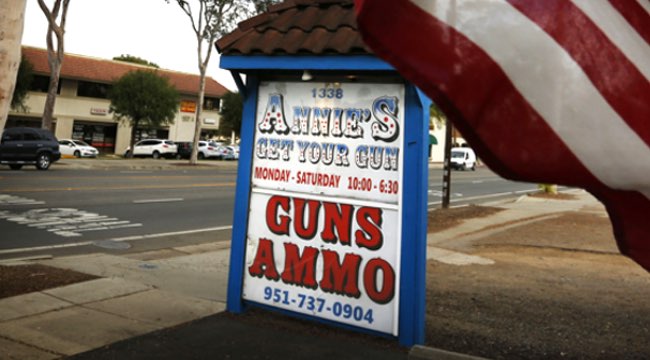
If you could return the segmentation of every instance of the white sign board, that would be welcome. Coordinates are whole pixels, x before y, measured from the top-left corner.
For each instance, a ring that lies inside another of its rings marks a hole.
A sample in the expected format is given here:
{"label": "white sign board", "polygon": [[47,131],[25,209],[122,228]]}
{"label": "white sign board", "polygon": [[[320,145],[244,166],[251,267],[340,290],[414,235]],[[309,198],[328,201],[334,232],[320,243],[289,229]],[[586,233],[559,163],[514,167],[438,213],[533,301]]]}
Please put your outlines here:
{"label": "white sign board", "polygon": [[257,109],[254,153],[243,294],[244,299],[321,318],[390,334],[397,335],[399,306],[399,266],[401,243],[401,192],[404,112],[404,85],[397,84],[262,82],[259,88]]}

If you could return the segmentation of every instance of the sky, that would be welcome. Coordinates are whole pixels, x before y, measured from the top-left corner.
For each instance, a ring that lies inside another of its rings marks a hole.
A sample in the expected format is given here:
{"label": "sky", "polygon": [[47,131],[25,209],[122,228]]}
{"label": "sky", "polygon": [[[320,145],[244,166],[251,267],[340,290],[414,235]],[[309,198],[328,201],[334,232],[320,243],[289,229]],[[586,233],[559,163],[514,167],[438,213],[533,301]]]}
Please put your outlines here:
{"label": "sky", "polygon": [[[163,0],[71,0],[68,10],[64,41],[65,52],[106,59],[125,54],[136,56],[157,64],[162,68],[184,72],[198,74],[197,42],[189,18],[173,0],[168,4]],[[46,48],[47,21],[36,0],[27,0],[23,37],[22,44],[35,47]],[[236,87],[228,71],[220,69],[218,52],[214,48],[208,68],[207,74],[229,89],[236,92]],[[52,0],[45,3],[51,4]]]}

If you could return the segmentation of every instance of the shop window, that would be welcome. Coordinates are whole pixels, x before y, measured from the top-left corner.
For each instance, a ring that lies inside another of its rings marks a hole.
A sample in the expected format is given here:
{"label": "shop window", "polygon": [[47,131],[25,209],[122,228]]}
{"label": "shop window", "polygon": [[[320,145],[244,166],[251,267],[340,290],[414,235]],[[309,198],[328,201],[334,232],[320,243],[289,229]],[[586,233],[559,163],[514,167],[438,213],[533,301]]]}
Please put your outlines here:
{"label": "shop window", "polygon": [[77,96],[97,98],[106,99],[108,98],[108,93],[110,90],[111,86],[108,84],[84,81],[78,81]]}
{"label": "shop window", "polygon": [[[22,127],[41,128],[42,122],[42,118],[38,117],[31,117],[15,116],[9,115],[5,127],[5,128]],[[52,130],[53,133],[56,133],[56,119],[53,119]]]}
{"label": "shop window", "polygon": [[205,97],[204,99],[204,103],[203,110],[219,111],[220,105],[220,100],[219,98]]}
{"label": "shop window", "polygon": [[139,141],[145,139],[151,138],[158,139],[168,139],[169,135],[169,129],[138,129],[135,134],[135,141]]}
{"label": "shop window", "polygon": [[90,123],[75,121],[73,127],[72,139],[77,140],[81,140],[97,148],[99,152],[105,154],[114,152],[115,146],[115,141],[117,130],[117,125],[105,123]]}
{"label": "shop window", "polygon": [[[30,91],[37,92],[48,93],[49,83],[50,79],[49,76],[39,75],[34,75],[30,87]],[[57,94],[60,94],[61,89],[62,79],[59,79],[58,87],[57,90]]]}

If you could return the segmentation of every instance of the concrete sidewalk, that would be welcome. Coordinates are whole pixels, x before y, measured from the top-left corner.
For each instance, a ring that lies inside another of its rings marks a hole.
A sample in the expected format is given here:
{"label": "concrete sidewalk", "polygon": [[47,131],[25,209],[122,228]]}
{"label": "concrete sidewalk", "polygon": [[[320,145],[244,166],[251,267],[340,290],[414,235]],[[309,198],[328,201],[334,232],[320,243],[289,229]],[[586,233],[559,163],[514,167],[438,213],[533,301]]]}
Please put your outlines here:
{"label": "concrete sidewalk", "polygon": [[[413,347],[409,356],[406,349],[378,349],[376,344],[338,341],[334,347],[330,338],[295,333],[239,321],[236,317],[220,314],[225,308],[229,254],[229,247],[216,244],[205,244],[132,254],[96,254],[62,257],[37,262],[45,265],[74,270],[102,277],[95,280],[9,298],[0,299],[0,359],[52,359],[79,354],[75,358],[84,359],[135,358],[300,358],[311,359],[352,358],[403,359],[409,357],[415,359],[468,359],[472,357],[424,347]],[[512,226],[548,218],[567,211],[604,212],[602,205],[585,191],[576,191],[574,200],[551,200],[523,197],[518,201],[493,204],[505,210],[487,217],[468,220],[456,227],[428,235],[428,258],[437,261],[460,264],[482,263],[490,260],[462,253],[462,244]]]}

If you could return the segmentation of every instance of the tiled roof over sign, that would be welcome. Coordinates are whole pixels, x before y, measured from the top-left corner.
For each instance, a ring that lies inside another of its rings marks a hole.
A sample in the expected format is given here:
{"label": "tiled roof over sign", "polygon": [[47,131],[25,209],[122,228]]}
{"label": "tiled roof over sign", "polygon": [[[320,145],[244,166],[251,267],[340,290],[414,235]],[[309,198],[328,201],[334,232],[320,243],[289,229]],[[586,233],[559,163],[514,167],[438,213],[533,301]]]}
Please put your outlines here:
{"label": "tiled roof over sign", "polygon": [[372,54],[371,50],[365,46],[358,31],[353,5],[353,0],[287,0],[283,3],[271,6],[267,12],[242,22],[236,30],[218,40],[216,44],[220,53],[226,55],[365,55]]}
{"label": "tiled roof over sign", "polygon": [[[128,72],[133,70],[142,69],[148,69],[155,70],[161,75],[169,79],[171,83],[175,86],[179,93],[183,94],[194,95],[198,94],[198,89],[200,77],[197,75],[161,69],[157,69],[141,65],[118,61],[101,59],[66,53],[61,71],[61,78],[80,80],[104,83],[112,83]],[[33,65],[34,71],[37,74],[49,75],[49,67],[47,57],[47,50],[33,47],[23,46],[22,51],[23,56]],[[206,77],[205,95],[209,96],[220,97],[229,91],[219,83],[210,77]]]}

